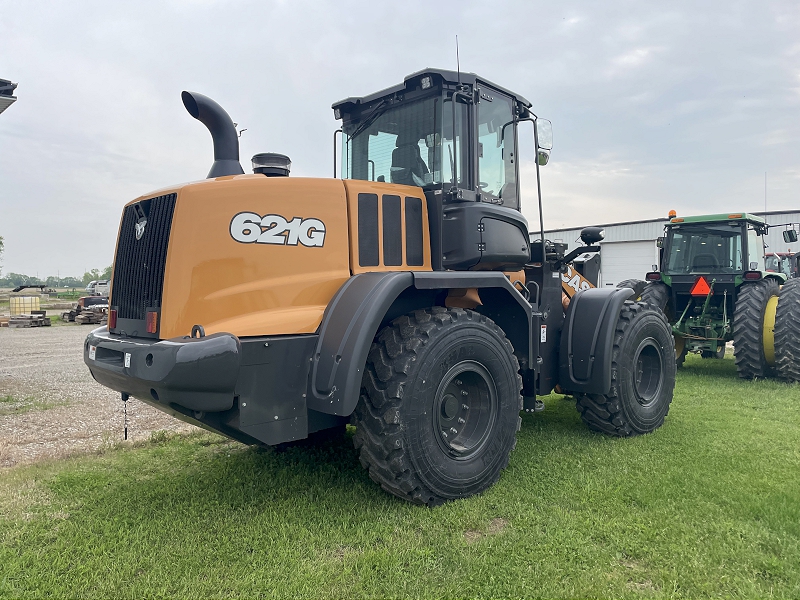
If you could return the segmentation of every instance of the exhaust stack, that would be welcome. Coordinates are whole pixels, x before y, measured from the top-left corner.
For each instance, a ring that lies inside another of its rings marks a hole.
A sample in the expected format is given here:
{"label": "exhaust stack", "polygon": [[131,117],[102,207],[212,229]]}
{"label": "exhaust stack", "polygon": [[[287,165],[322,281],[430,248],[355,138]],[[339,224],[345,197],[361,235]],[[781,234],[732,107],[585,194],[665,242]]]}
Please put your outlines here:
{"label": "exhaust stack", "polygon": [[239,161],[239,145],[237,132],[229,115],[219,104],[207,97],[198,93],[183,91],[181,95],[183,103],[190,115],[204,124],[208,129],[212,137],[214,148],[214,162],[206,178],[245,174]]}

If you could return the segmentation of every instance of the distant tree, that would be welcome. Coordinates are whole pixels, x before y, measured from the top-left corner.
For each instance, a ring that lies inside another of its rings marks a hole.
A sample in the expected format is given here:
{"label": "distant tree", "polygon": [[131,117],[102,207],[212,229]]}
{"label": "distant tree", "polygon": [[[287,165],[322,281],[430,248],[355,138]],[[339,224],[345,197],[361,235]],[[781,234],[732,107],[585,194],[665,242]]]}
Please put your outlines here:
{"label": "distant tree", "polygon": [[8,273],[3,280],[5,287],[16,287],[22,285],[41,285],[44,283],[37,278],[22,274],[14,273]]}
{"label": "distant tree", "polygon": [[83,284],[86,285],[90,282],[94,280],[98,280],[103,279],[102,274],[98,269],[93,269],[84,273],[82,280]]}
{"label": "distant tree", "polygon": [[74,277],[66,277],[60,279],[60,286],[67,288],[74,288],[83,286],[82,280]]}
{"label": "distant tree", "polygon": [[0,238],[0,275],[2,272],[2,267],[1,269],[2,263],[2,256],[4,249],[4,239],[1,235]]}
{"label": "distant tree", "polygon": [[107,280],[111,279],[113,267],[113,265],[110,265],[103,270],[101,279],[105,279]]}

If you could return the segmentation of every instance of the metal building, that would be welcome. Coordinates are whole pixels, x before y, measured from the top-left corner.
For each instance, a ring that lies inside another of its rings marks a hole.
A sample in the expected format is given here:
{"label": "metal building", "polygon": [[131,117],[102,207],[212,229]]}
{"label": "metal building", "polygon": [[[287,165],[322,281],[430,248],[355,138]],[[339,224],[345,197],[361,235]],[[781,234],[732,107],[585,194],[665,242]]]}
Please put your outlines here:
{"label": "metal building", "polygon": [[[658,219],[605,224],[599,225],[605,229],[605,239],[601,242],[600,263],[600,272],[598,286],[613,286],[626,279],[643,279],[646,273],[653,270],[653,266],[659,264],[659,250],[656,239],[664,235],[664,226],[667,221],[666,217]],[[800,243],[786,244],[783,240],[781,232],[787,227],[771,227],[766,238],[767,252],[800,252]],[[545,238],[555,242],[568,243],[568,251],[582,245],[579,238],[582,227],[563,229],[545,230]],[[800,211],[771,211],[750,213],[763,217],[769,225],[780,225],[800,222]],[[540,235],[539,231],[531,233],[531,240],[538,239]]]}
{"label": "metal building", "polygon": [[18,99],[12,94],[18,85],[6,79],[0,79],[0,114]]}

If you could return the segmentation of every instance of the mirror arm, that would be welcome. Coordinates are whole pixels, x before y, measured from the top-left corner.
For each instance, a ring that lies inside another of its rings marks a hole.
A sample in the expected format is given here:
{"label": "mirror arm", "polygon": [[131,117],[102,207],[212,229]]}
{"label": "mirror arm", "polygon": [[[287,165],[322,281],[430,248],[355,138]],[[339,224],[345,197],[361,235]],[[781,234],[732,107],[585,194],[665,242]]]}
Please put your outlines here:
{"label": "mirror arm", "polygon": [[578,255],[586,253],[593,253],[600,252],[600,246],[594,245],[596,246],[584,246],[576,248],[562,258],[554,261],[554,265],[558,271],[565,265],[573,262]]}

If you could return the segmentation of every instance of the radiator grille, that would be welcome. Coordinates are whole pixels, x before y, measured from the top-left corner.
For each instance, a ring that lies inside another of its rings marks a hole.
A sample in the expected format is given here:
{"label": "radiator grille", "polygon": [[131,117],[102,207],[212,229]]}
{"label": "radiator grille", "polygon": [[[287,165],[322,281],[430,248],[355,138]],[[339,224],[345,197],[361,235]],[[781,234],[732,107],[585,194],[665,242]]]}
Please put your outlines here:
{"label": "radiator grille", "polygon": [[[144,319],[147,308],[159,308],[161,304],[165,266],[170,232],[176,198],[176,194],[169,194],[127,206],[124,212],[119,237],[115,262],[111,302],[118,309],[118,317],[124,319]],[[140,239],[136,240],[136,225],[143,213],[146,217],[146,225]]]}

